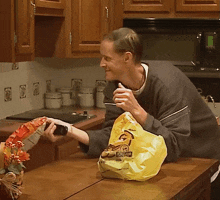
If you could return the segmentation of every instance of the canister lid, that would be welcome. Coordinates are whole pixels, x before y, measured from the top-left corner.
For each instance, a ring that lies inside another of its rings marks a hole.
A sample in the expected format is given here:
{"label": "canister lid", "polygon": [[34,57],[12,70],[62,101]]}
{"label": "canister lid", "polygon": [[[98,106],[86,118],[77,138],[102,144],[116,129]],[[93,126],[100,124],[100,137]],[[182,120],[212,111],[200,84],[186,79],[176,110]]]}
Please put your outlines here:
{"label": "canister lid", "polygon": [[73,91],[73,88],[69,87],[64,87],[57,89],[58,92],[63,93],[69,93]]}
{"label": "canister lid", "polygon": [[57,98],[61,98],[61,93],[59,92],[52,92],[50,93],[45,93],[45,98],[52,98],[56,99]]}

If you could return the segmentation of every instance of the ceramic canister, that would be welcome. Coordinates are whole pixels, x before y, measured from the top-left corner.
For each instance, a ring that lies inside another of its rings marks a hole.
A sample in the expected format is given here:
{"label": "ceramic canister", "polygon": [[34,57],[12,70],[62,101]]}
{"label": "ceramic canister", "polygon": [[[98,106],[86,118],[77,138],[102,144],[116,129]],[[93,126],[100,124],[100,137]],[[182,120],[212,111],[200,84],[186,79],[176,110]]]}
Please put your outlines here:
{"label": "ceramic canister", "polygon": [[73,93],[73,89],[69,87],[62,87],[64,88],[60,88],[59,87],[58,92],[60,92],[62,96],[62,106],[70,106],[74,104]]}
{"label": "ceramic canister", "polygon": [[105,87],[106,86],[99,86],[97,87],[96,96],[96,107],[101,108],[105,108],[105,105],[103,101],[104,101],[104,96],[103,91]]}
{"label": "ceramic canister", "polygon": [[61,93],[57,92],[53,92],[49,93],[45,93],[45,107],[49,109],[56,109],[61,107],[62,105],[62,98]]}
{"label": "ceramic canister", "polygon": [[80,106],[83,107],[93,107],[94,105],[94,99],[93,88],[87,87],[82,87],[80,90],[78,95],[80,100]]}

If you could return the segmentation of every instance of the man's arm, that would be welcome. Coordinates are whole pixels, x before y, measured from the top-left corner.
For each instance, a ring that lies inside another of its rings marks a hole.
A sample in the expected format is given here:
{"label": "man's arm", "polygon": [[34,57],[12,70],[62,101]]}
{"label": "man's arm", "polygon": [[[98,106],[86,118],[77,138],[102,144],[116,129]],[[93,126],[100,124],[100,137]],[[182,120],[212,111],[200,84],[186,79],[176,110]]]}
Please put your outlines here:
{"label": "man's arm", "polygon": [[119,87],[114,91],[113,95],[113,99],[116,104],[116,106],[124,110],[125,111],[130,112],[137,122],[143,126],[145,123],[146,122],[148,113],[142,108],[134,96],[132,90],[125,88],[120,82],[118,85]]}
{"label": "man's arm", "polygon": [[48,128],[44,131],[44,135],[53,142],[54,142],[61,138],[63,136],[57,136],[53,134],[56,128],[56,125],[54,124],[58,124],[63,125],[68,127],[68,129],[67,136],[73,138],[86,145],[89,145],[89,138],[88,134],[84,131],[77,128],[68,123],[64,122],[60,120],[51,118],[47,118],[47,122],[51,123],[50,124]]}
{"label": "man's arm", "polygon": [[119,108],[114,105],[106,105],[106,110],[105,121],[101,130],[90,130],[84,131],[77,128],[68,123],[62,121],[57,119],[48,118],[48,122],[51,123],[49,127],[45,130],[44,134],[47,138],[53,142],[54,142],[63,137],[64,136],[58,136],[53,134],[53,133],[56,128],[55,123],[57,124],[64,125],[68,127],[68,131],[67,136],[71,137],[79,141],[80,146],[81,150],[85,152],[88,156],[93,157],[99,157],[102,152],[108,145],[108,143],[113,125],[116,118],[124,112],[123,110]]}
{"label": "man's arm", "polygon": [[188,108],[182,99],[178,100],[178,98],[174,98],[170,97],[169,93],[164,89],[160,90],[164,93],[158,93],[160,97],[156,103],[151,105],[153,108],[157,103],[156,113],[147,113],[146,108],[142,107],[134,96],[132,90],[126,88],[119,84],[119,87],[114,91],[113,95],[113,99],[117,106],[125,111],[130,112],[139,124],[141,124],[144,130],[148,131],[156,135],[161,135],[165,140],[168,152],[166,160],[169,161],[175,161],[180,155],[183,148],[186,143],[187,139],[190,135],[190,129],[189,110]]}

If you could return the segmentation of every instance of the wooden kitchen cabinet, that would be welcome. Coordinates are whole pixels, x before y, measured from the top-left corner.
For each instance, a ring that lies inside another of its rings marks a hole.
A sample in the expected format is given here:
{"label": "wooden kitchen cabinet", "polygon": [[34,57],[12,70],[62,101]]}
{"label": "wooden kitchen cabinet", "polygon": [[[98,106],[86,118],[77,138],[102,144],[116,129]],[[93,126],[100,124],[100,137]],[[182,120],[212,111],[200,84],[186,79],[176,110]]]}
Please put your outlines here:
{"label": "wooden kitchen cabinet", "polygon": [[139,1],[141,0],[124,0],[124,17],[127,18],[136,18],[140,17],[151,18],[214,18],[218,19],[219,18],[220,10],[220,5],[219,0],[172,0],[166,1],[168,0],[159,0],[161,1],[155,0],[145,0]]}
{"label": "wooden kitchen cabinet", "polygon": [[123,6],[121,1],[115,0],[65,0],[65,17],[63,18],[50,17],[36,16],[36,26],[35,24],[36,32],[36,37],[35,35],[36,43],[36,57],[51,57],[68,58],[91,57],[99,57],[100,55],[99,50],[101,41],[104,35],[111,31],[115,29],[123,26]]}
{"label": "wooden kitchen cabinet", "polygon": [[115,29],[123,26],[123,6],[122,1],[114,0],[53,0],[49,1],[35,0],[8,0],[0,3],[0,26],[1,30],[0,35],[1,40],[0,47],[0,62],[12,62],[29,61],[34,60],[35,56],[40,57],[57,57],[62,58],[85,57],[95,57],[99,56],[100,43],[104,35]]}
{"label": "wooden kitchen cabinet", "polygon": [[67,57],[90,57],[99,56],[100,43],[104,35],[112,30],[123,26],[123,9],[122,2],[117,0],[77,0],[73,1],[69,0],[66,3],[66,18],[65,22],[66,28],[67,40]]}
{"label": "wooden kitchen cabinet", "polygon": [[[61,7],[55,6],[51,2],[36,4],[38,0],[32,1],[34,0],[10,0],[6,1],[0,0],[0,62],[13,62],[11,63],[26,61],[34,61],[35,56],[42,57],[65,57],[65,46],[63,41],[61,41],[64,34],[64,26],[63,28],[64,20],[63,13],[64,0],[57,0],[57,5]],[[46,7],[36,7],[36,5],[41,6],[48,6]],[[42,8],[42,10],[38,10],[37,8]]]}
{"label": "wooden kitchen cabinet", "polygon": [[35,0],[35,3],[36,7],[52,8],[59,9],[64,9],[65,4],[65,0]]}
{"label": "wooden kitchen cabinet", "polygon": [[31,0],[35,8],[35,15],[48,16],[63,16],[65,15],[64,11],[65,7],[65,0]]}
{"label": "wooden kitchen cabinet", "polygon": [[64,17],[44,16],[35,16],[35,56],[38,57],[54,57],[65,58],[66,56],[65,51],[66,47],[65,40],[66,35],[65,30],[65,19]]}
{"label": "wooden kitchen cabinet", "polygon": [[220,4],[219,0],[205,0],[207,1],[201,0],[177,0],[176,3],[175,7],[176,17],[187,17],[188,15],[188,18],[194,17],[205,18],[214,18],[219,19],[220,15]]}
{"label": "wooden kitchen cabinet", "polygon": [[34,9],[29,0],[16,0],[18,1],[11,0],[6,1],[0,1],[0,58],[0,62],[12,62],[27,61],[34,60]]}
{"label": "wooden kitchen cabinet", "polygon": [[201,0],[177,0],[176,3],[176,11],[179,12],[189,12],[187,11],[196,12],[204,12],[209,11],[214,12],[218,12],[220,8],[219,5],[219,0],[205,0],[207,1]]}
{"label": "wooden kitchen cabinet", "polygon": [[148,1],[150,0],[141,0],[143,1],[137,0],[124,0],[124,11],[139,12],[147,11],[150,12],[170,12],[171,6],[171,2],[173,1],[161,0],[163,1],[154,0]]}
{"label": "wooden kitchen cabinet", "polygon": [[16,48],[16,53],[19,54],[34,54],[34,18],[33,7],[30,2],[29,0],[18,0],[16,6],[15,4],[16,9],[15,24],[15,30],[16,40],[15,44]]}

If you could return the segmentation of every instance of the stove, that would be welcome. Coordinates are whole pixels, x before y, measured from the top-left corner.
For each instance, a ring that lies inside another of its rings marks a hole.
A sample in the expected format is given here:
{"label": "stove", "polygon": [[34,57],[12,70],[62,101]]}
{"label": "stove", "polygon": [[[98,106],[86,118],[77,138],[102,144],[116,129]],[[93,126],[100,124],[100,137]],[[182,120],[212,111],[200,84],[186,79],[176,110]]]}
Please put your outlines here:
{"label": "stove", "polygon": [[30,121],[36,118],[45,116],[48,117],[62,120],[63,121],[73,124],[90,119],[96,117],[95,115],[91,115],[87,113],[87,111],[82,112],[84,113],[78,113],[70,111],[65,111],[54,109],[55,110],[45,109],[41,109],[39,110],[35,110],[27,111],[23,113],[18,114],[6,117],[6,119],[15,120]]}

